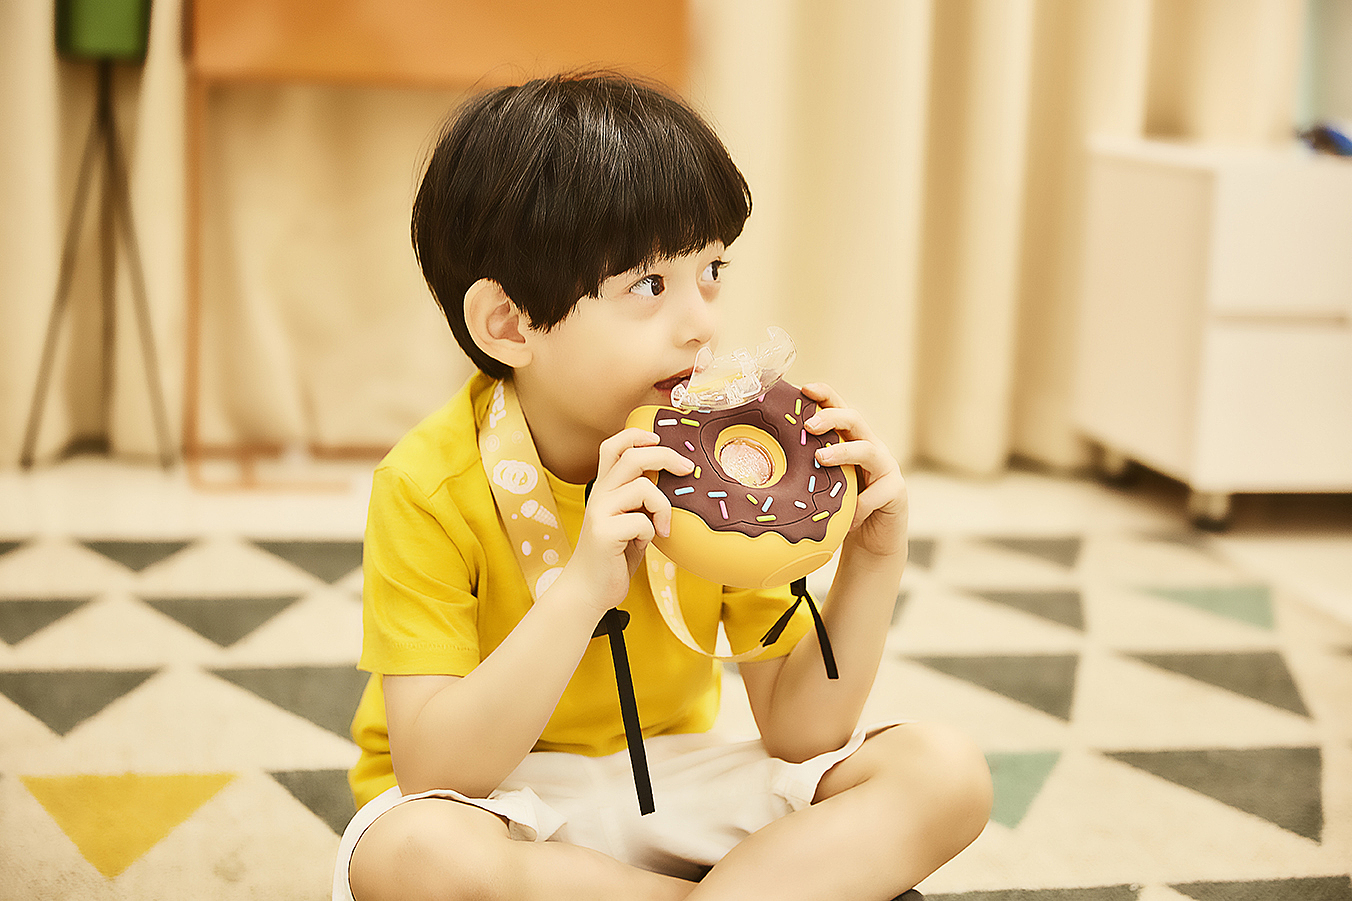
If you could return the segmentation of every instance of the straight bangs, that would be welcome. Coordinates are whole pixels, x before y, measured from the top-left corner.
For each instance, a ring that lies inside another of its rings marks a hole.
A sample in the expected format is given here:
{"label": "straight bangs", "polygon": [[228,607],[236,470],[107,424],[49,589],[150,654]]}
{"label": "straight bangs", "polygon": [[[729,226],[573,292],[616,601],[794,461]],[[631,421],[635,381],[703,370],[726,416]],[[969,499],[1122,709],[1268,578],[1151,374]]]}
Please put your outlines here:
{"label": "straight bangs", "polygon": [[[536,328],[548,329],[565,319],[580,297],[597,296],[605,279],[664,259],[694,253],[716,241],[728,246],[739,236],[752,209],[749,188],[721,142],[707,124],[681,102],[627,80],[614,84],[612,96],[598,96],[594,90],[563,100],[553,135],[541,159],[530,210],[522,219],[517,245],[545,250],[523,263],[521,291]],[[510,285],[503,285],[509,295],[517,298]]]}

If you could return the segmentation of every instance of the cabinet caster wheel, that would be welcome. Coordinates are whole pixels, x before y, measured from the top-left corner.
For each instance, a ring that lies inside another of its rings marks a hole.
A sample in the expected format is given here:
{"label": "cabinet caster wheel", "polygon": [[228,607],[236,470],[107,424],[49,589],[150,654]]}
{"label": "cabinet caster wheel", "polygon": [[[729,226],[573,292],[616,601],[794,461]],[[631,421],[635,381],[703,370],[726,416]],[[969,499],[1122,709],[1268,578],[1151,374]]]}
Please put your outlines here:
{"label": "cabinet caster wheel", "polygon": [[1138,471],[1136,464],[1128,457],[1115,449],[1105,446],[1099,446],[1097,468],[1101,480],[1112,487],[1127,487],[1135,482]]}
{"label": "cabinet caster wheel", "polygon": [[1206,492],[1193,490],[1188,497],[1188,514],[1194,526],[1203,530],[1217,532],[1226,530],[1230,526],[1231,512],[1231,495],[1223,492]]}

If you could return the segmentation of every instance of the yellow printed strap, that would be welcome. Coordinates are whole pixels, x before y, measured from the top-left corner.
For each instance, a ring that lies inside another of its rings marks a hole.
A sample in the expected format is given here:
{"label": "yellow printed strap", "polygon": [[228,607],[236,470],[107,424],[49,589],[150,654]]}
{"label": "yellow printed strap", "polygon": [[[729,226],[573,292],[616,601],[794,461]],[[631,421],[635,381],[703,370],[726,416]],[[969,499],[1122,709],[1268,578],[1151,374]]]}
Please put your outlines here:
{"label": "yellow printed strap", "polygon": [[745,652],[725,655],[705,649],[691,633],[681,610],[676,591],[676,565],[650,543],[645,556],[645,566],[656,605],[663,619],[674,636],[689,648],[705,656],[723,661],[738,662],[749,660],[759,657],[770,642],[765,642]]}
{"label": "yellow printed strap", "polygon": [[479,425],[479,445],[483,464],[501,520],[533,599],[538,599],[554,582],[571,556],[571,548],[562,527],[556,504],[511,382],[499,381],[495,384],[488,412]]}
{"label": "yellow printed strap", "polygon": [[[479,426],[479,443],[482,460],[499,514],[533,599],[538,599],[551,586],[571,557],[571,548],[562,527],[554,499],[511,381],[496,382],[489,407]],[[739,654],[722,655],[702,647],[690,632],[677,598],[676,565],[650,544],[647,551],[645,567],[656,606],[670,630],[684,645],[703,655],[724,661],[739,662],[761,656],[764,644]]]}

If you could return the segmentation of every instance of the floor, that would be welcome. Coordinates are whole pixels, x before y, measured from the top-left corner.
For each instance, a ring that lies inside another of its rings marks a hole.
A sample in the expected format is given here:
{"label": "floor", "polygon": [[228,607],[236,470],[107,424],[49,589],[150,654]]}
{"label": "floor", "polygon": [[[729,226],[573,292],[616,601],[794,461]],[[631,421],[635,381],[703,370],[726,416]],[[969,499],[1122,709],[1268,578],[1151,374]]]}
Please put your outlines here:
{"label": "floor", "polygon": [[[901,585],[888,652],[865,718],[944,719],[967,729],[985,747],[997,786],[993,820],[977,843],[921,886],[930,898],[1069,901],[1352,900],[1352,496],[1239,497],[1228,533],[1202,533],[1188,526],[1180,487],[1148,473],[1128,487],[1017,470],[998,479],[972,482],[928,471],[912,474],[912,564]],[[30,475],[0,471],[0,899],[325,898],[338,832],[352,811],[342,774],[355,755],[345,727],[363,678],[352,666],[360,645],[360,542],[369,478],[367,468],[288,461],[263,474],[262,487],[236,491],[226,470],[213,488],[192,487],[185,475],[84,457]],[[719,728],[734,735],[750,728],[745,702],[732,690]]]}

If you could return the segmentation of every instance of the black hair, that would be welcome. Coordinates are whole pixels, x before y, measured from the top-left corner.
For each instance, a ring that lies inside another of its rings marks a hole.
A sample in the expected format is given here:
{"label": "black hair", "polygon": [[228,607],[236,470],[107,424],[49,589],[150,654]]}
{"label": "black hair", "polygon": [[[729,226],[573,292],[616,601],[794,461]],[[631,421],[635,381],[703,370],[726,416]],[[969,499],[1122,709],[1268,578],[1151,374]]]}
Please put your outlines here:
{"label": "black hair", "polygon": [[418,263],[459,344],[483,372],[500,378],[511,370],[482,351],[470,336],[464,318],[464,294],[480,278],[497,282],[534,328],[548,330],[564,320],[581,297],[596,296],[605,279],[657,260],[692,253],[717,240],[728,246],[740,233],[752,207],[749,186],[710,126],[685,103],[658,86],[611,73],[591,72],[559,75],[482,93],[466,102],[448,121],[430,157],[413,206],[412,237]]}

